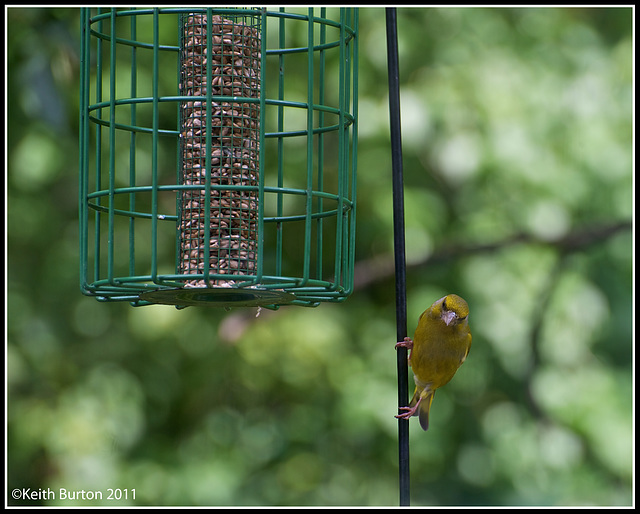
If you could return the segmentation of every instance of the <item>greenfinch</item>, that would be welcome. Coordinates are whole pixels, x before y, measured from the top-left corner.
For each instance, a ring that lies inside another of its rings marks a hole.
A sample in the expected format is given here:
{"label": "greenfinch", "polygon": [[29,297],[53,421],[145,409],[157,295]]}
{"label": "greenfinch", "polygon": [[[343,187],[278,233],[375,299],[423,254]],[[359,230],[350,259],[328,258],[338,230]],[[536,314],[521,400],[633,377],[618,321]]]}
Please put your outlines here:
{"label": "greenfinch", "polygon": [[409,362],[413,371],[416,388],[409,406],[399,408],[404,411],[395,418],[405,419],[418,415],[422,429],[426,431],[429,425],[429,412],[436,390],[449,382],[466,358],[470,349],[472,338],[468,322],[469,309],[466,301],[458,295],[450,294],[437,300],[420,316],[413,340],[408,337],[396,344],[396,348],[403,347],[410,349]]}

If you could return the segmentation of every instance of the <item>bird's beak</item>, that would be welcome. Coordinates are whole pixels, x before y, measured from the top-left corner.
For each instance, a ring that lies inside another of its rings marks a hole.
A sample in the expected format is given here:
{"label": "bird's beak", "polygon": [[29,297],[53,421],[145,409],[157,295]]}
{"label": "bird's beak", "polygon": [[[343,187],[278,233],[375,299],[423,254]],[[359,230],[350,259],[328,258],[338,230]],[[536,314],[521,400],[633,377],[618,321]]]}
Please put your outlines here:
{"label": "bird's beak", "polygon": [[441,316],[446,325],[449,326],[457,317],[455,312],[453,311],[444,311]]}

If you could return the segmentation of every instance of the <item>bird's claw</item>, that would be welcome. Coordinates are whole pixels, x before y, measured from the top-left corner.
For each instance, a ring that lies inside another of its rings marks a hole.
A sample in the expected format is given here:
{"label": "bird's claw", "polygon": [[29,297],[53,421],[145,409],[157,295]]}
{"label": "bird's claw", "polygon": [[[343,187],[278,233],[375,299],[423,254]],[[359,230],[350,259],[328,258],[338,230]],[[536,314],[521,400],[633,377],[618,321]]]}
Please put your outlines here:
{"label": "bird's claw", "polygon": [[407,406],[399,407],[399,410],[402,410],[407,411],[395,416],[396,418],[401,419],[408,419],[414,415],[418,409],[422,399],[420,396],[414,406]]}
{"label": "bird's claw", "polygon": [[411,351],[408,357],[408,363],[412,362],[411,361],[411,357],[414,344],[413,340],[409,337],[405,337],[404,340],[396,343],[395,348],[397,349],[401,347],[407,348],[411,350]]}
{"label": "bird's claw", "polygon": [[396,343],[395,348],[403,347],[405,348],[412,349],[414,344],[412,339],[409,337],[405,337],[404,340]]}
{"label": "bird's claw", "polygon": [[399,410],[402,410],[407,411],[395,416],[396,418],[401,419],[408,419],[414,415],[417,409],[417,405],[413,407],[405,406],[407,407],[400,407]]}

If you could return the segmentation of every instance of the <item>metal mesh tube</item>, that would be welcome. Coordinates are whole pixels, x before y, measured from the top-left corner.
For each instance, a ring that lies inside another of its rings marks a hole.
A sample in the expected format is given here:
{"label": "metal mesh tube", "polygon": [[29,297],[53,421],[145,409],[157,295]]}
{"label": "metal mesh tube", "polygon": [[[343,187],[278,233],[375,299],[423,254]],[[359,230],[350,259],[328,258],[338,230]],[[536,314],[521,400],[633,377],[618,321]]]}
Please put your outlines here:
{"label": "metal mesh tube", "polygon": [[[182,16],[182,43],[180,57],[180,87],[182,95],[200,97],[207,96],[207,35],[211,33],[211,58],[210,155],[207,157],[207,101],[201,98],[180,103],[181,137],[181,184],[196,187],[183,189],[179,201],[180,260],[179,273],[187,275],[204,273],[208,246],[209,273],[219,275],[249,275],[255,273],[257,245],[259,148],[259,102],[242,102],[243,98],[260,98],[260,36],[258,17],[247,16],[230,19],[217,15],[211,17],[211,25],[207,24],[207,14],[194,14]],[[203,280],[188,280],[185,287],[232,287],[236,281],[214,277],[207,283]],[[210,187],[207,189],[207,158],[210,159]],[[209,190],[209,231],[206,226],[207,196]]]}

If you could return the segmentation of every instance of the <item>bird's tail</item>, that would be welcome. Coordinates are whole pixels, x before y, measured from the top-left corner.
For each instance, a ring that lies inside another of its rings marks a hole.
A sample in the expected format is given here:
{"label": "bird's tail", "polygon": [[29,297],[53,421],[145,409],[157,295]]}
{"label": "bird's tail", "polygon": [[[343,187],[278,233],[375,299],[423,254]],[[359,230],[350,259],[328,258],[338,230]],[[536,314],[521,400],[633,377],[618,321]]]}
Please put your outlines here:
{"label": "bird's tail", "polygon": [[429,413],[432,401],[435,395],[435,390],[431,391],[426,389],[419,391],[417,387],[410,403],[410,407],[415,407],[418,402],[420,401],[418,408],[413,415],[417,415],[421,426],[424,431],[428,431],[429,421]]}

